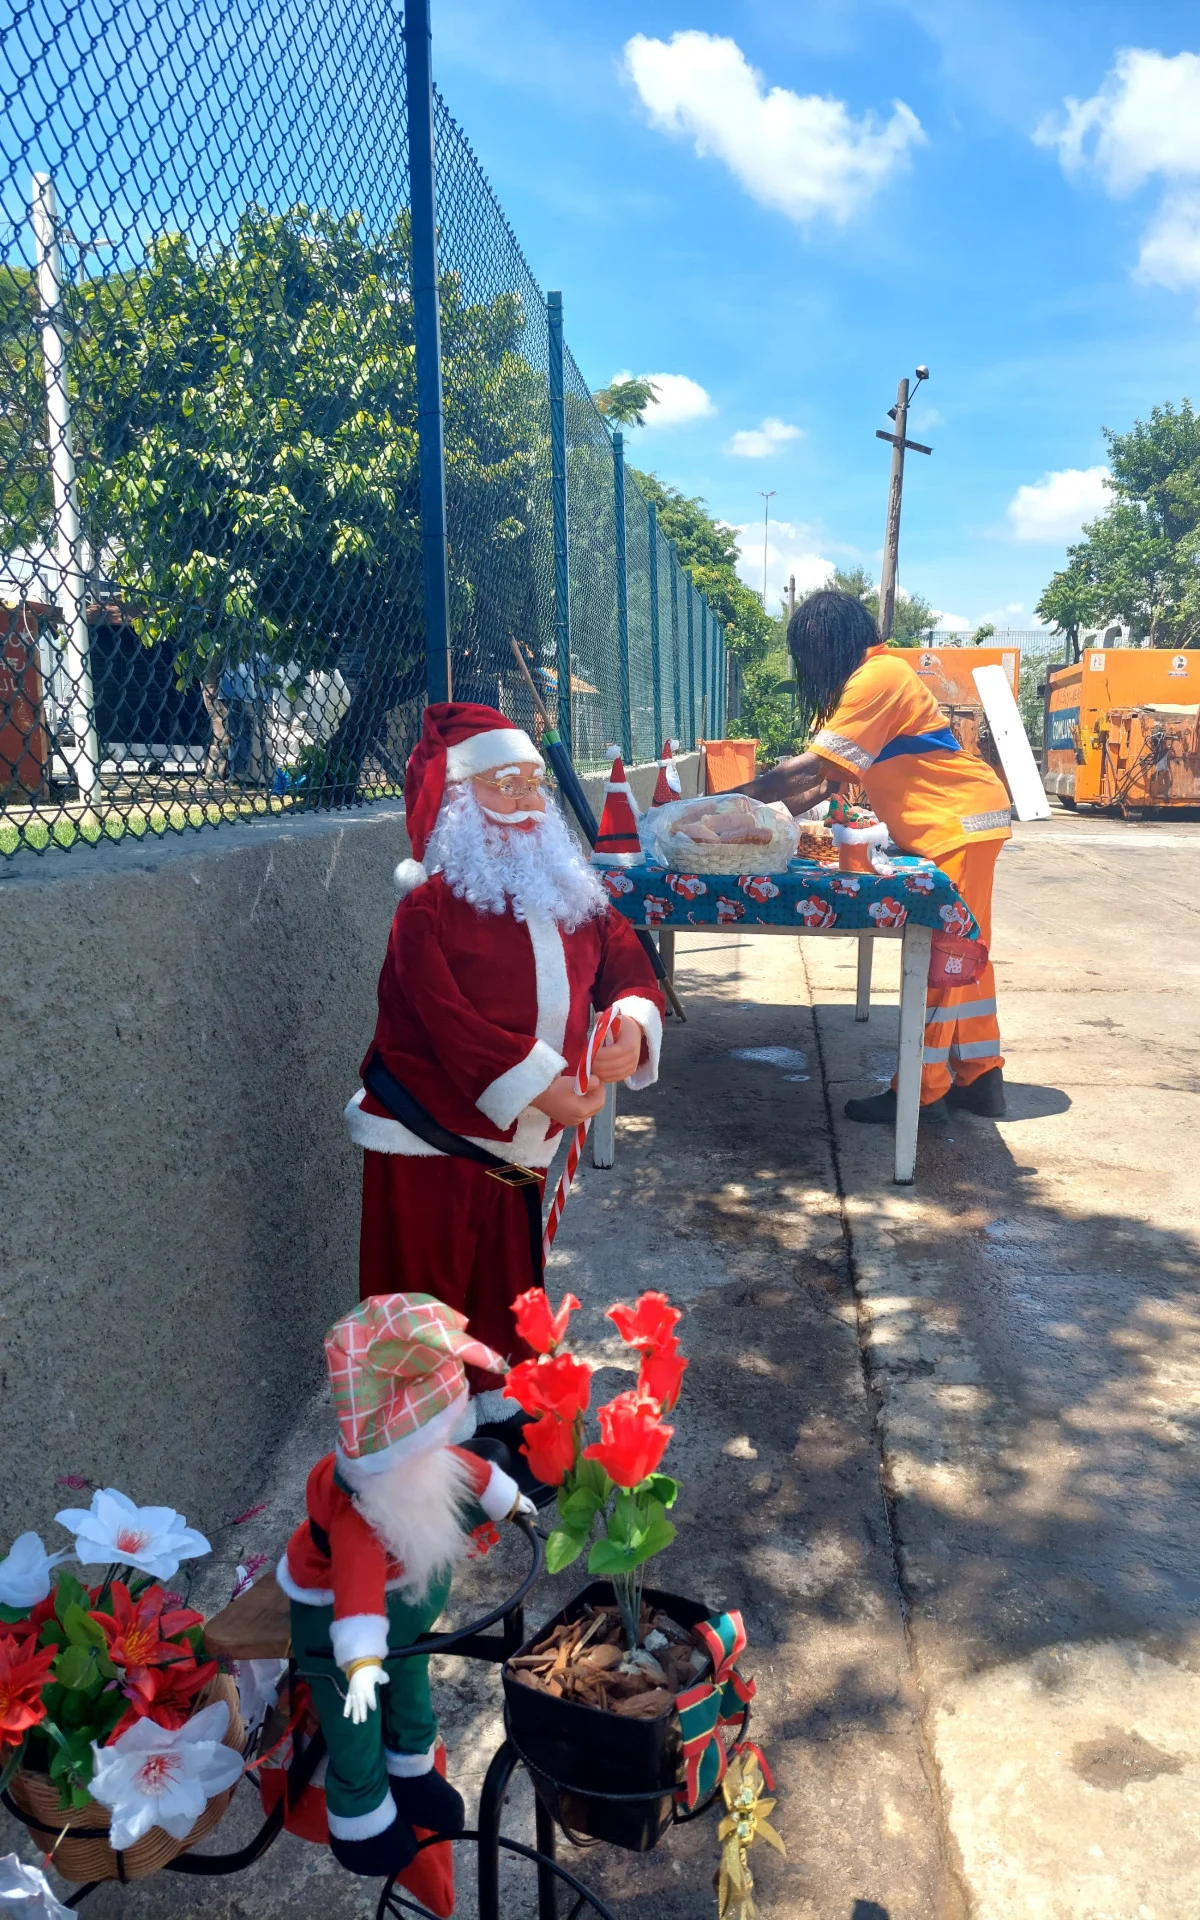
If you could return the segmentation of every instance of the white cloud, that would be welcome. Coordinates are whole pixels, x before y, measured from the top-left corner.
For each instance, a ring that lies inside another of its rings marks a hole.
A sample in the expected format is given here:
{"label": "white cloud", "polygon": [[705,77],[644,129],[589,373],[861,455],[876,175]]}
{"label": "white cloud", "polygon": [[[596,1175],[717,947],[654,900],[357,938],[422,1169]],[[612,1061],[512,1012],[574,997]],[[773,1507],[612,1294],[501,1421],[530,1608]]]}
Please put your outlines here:
{"label": "white cloud", "polygon": [[906,166],[911,149],[925,143],[925,135],[913,111],[897,99],[886,123],[870,112],[856,119],[843,101],[766,86],[733,39],[696,31],[683,31],[664,41],[637,34],[625,44],[626,69],[654,125],[664,132],[693,140],[697,154],[721,159],[752,198],[802,224],[820,215],[845,223],[899,167]]}
{"label": "white cloud", "polygon": [[1176,290],[1200,285],[1200,55],[1187,52],[1168,57],[1152,49],[1122,49],[1096,95],[1082,102],[1068,96],[1061,113],[1044,121],[1033,136],[1039,144],[1057,149],[1062,166],[1069,175],[1092,169],[1112,197],[1126,197],[1156,178],[1163,183],[1163,198],[1143,236],[1135,277]]}
{"label": "white cloud", "polygon": [[1047,472],[1038,482],[1020,486],[1007,507],[1007,515],[1012,536],[1020,541],[1064,542],[1077,536],[1085,522],[1101,515],[1111,502],[1112,496],[1106,484],[1109,469],[1099,465],[1085,469],[1070,469]]}
{"label": "white cloud", "polygon": [[973,631],[973,624],[964,616],[935,609],[933,616],[935,630],[954,632],[964,632]]}
{"label": "white cloud", "polygon": [[[767,529],[767,609],[774,614],[786,597],[788,577],[794,574],[798,595],[828,584],[835,569],[835,562],[822,556],[815,547],[821,537],[819,530],[805,523],[790,523],[770,520]],[[761,594],[763,582],[763,521],[759,519],[733,528],[739,550],[738,573],[745,583]]]}
{"label": "white cloud", "polygon": [[768,457],[785,444],[803,437],[803,430],[773,417],[766,417],[757,429],[742,429],[735,432],[722,448],[725,454],[745,458],[756,459]]}
{"label": "white cloud", "polygon": [[[636,378],[651,382],[656,390],[656,403],[646,410],[645,423],[647,427],[672,427],[715,415],[717,409],[710,396],[700,383],[683,374],[653,372],[640,374]],[[627,368],[612,375],[612,384],[629,380],[633,377]]]}

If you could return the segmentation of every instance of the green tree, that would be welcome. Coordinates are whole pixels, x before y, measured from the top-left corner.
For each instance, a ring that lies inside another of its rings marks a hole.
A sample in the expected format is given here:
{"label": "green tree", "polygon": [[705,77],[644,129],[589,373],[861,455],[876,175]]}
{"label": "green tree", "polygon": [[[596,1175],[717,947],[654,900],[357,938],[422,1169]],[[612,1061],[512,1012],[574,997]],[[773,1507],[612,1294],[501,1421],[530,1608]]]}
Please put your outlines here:
{"label": "green tree", "polygon": [[[930,603],[918,594],[898,594],[895,602],[892,633],[887,644],[896,648],[912,648],[926,642],[935,625],[934,611]],[[828,585],[862,599],[874,619],[879,620],[879,590],[863,566],[849,569],[836,569]]]}
{"label": "green tree", "polygon": [[971,640],[971,646],[983,646],[996,635],[996,628],[993,622],[987,622],[980,625],[973,634]]}
{"label": "green tree", "polygon": [[[1085,527],[1082,539],[1068,548],[1071,589],[1094,621],[1119,620],[1155,646],[1175,647],[1200,639],[1200,421],[1186,397],[1180,404],[1152,408],[1149,421],[1137,421],[1126,434],[1104,429],[1110,455],[1112,502],[1105,514]],[[1062,599],[1052,580],[1046,594]],[[1060,630],[1072,633],[1072,621],[1067,619]],[[1073,621],[1074,634],[1085,621]]]}
{"label": "green tree", "polygon": [[616,426],[631,424],[641,427],[645,425],[645,413],[650,406],[658,403],[658,392],[651,380],[632,378],[616,381],[609,386],[598,390],[592,395],[598,410]]}
{"label": "green tree", "polygon": [[1080,659],[1080,629],[1094,625],[1098,617],[1096,589],[1089,580],[1083,566],[1074,565],[1055,574],[1045,589],[1035,609],[1037,617],[1068,640],[1073,661]]}
{"label": "green tree", "polygon": [[680,564],[691,572],[692,578],[726,628],[726,646],[745,663],[761,657],[777,637],[778,622],[763,610],[760,597],[739,578],[736,568],[739,557],[734,528],[710,515],[702,499],[689,497],[652,474],[631,470],[645,497],[656,505],[659,530],[674,543]]}

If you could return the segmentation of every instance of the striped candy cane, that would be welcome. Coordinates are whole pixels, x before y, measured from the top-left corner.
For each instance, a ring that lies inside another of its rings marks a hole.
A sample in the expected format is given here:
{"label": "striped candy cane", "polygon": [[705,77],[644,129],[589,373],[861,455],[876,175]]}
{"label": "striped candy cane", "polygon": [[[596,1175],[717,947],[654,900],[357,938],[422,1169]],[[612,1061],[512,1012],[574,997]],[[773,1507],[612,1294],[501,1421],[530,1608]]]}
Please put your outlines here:
{"label": "striped candy cane", "polygon": [[[544,1260],[548,1256],[569,1195],[591,1122],[590,1118],[578,1124],[570,1146],[565,1167],[554,1195],[544,1229],[542,1247]],[[578,1067],[575,1083],[577,1092],[585,1094],[591,1076],[594,1053],[609,1032],[617,1039],[620,1029],[620,1017],[611,1007],[599,1014],[592,1028]]]}

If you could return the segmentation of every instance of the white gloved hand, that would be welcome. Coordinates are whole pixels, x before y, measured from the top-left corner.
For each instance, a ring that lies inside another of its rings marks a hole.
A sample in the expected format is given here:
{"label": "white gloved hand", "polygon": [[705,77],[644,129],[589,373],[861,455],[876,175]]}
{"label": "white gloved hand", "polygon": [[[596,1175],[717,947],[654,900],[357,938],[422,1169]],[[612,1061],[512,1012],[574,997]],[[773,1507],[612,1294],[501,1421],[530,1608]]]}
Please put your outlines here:
{"label": "white gloved hand", "polygon": [[362,1725],[376,1705],[377,1688],[390,1680],[380,1663],[371,1662],[356,1669],[348,1678],[344,1715],[356,1725]]}
{"label": "white gloved hand", "polygon": [[513,1512],[529,1519],[536,1516],[537,1510],[535,1503],[527,1496],[520,1494]]}

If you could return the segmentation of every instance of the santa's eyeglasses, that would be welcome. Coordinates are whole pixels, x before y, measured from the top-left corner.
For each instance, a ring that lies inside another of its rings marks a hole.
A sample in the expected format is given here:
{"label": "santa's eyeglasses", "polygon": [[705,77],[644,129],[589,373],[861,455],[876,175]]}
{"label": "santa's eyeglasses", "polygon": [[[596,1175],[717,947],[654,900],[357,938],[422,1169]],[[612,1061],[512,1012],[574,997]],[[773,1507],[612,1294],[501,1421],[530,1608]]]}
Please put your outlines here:
{"label": "santa's eyeglasses", "polygon": [[497,780],[493,780],[477,777],[477,784],[486,791],[499,794],[507,798],[518,799],[538,796],[545,790],[545,782],[542,774],[535,774],[527,778],[507,776]]}

